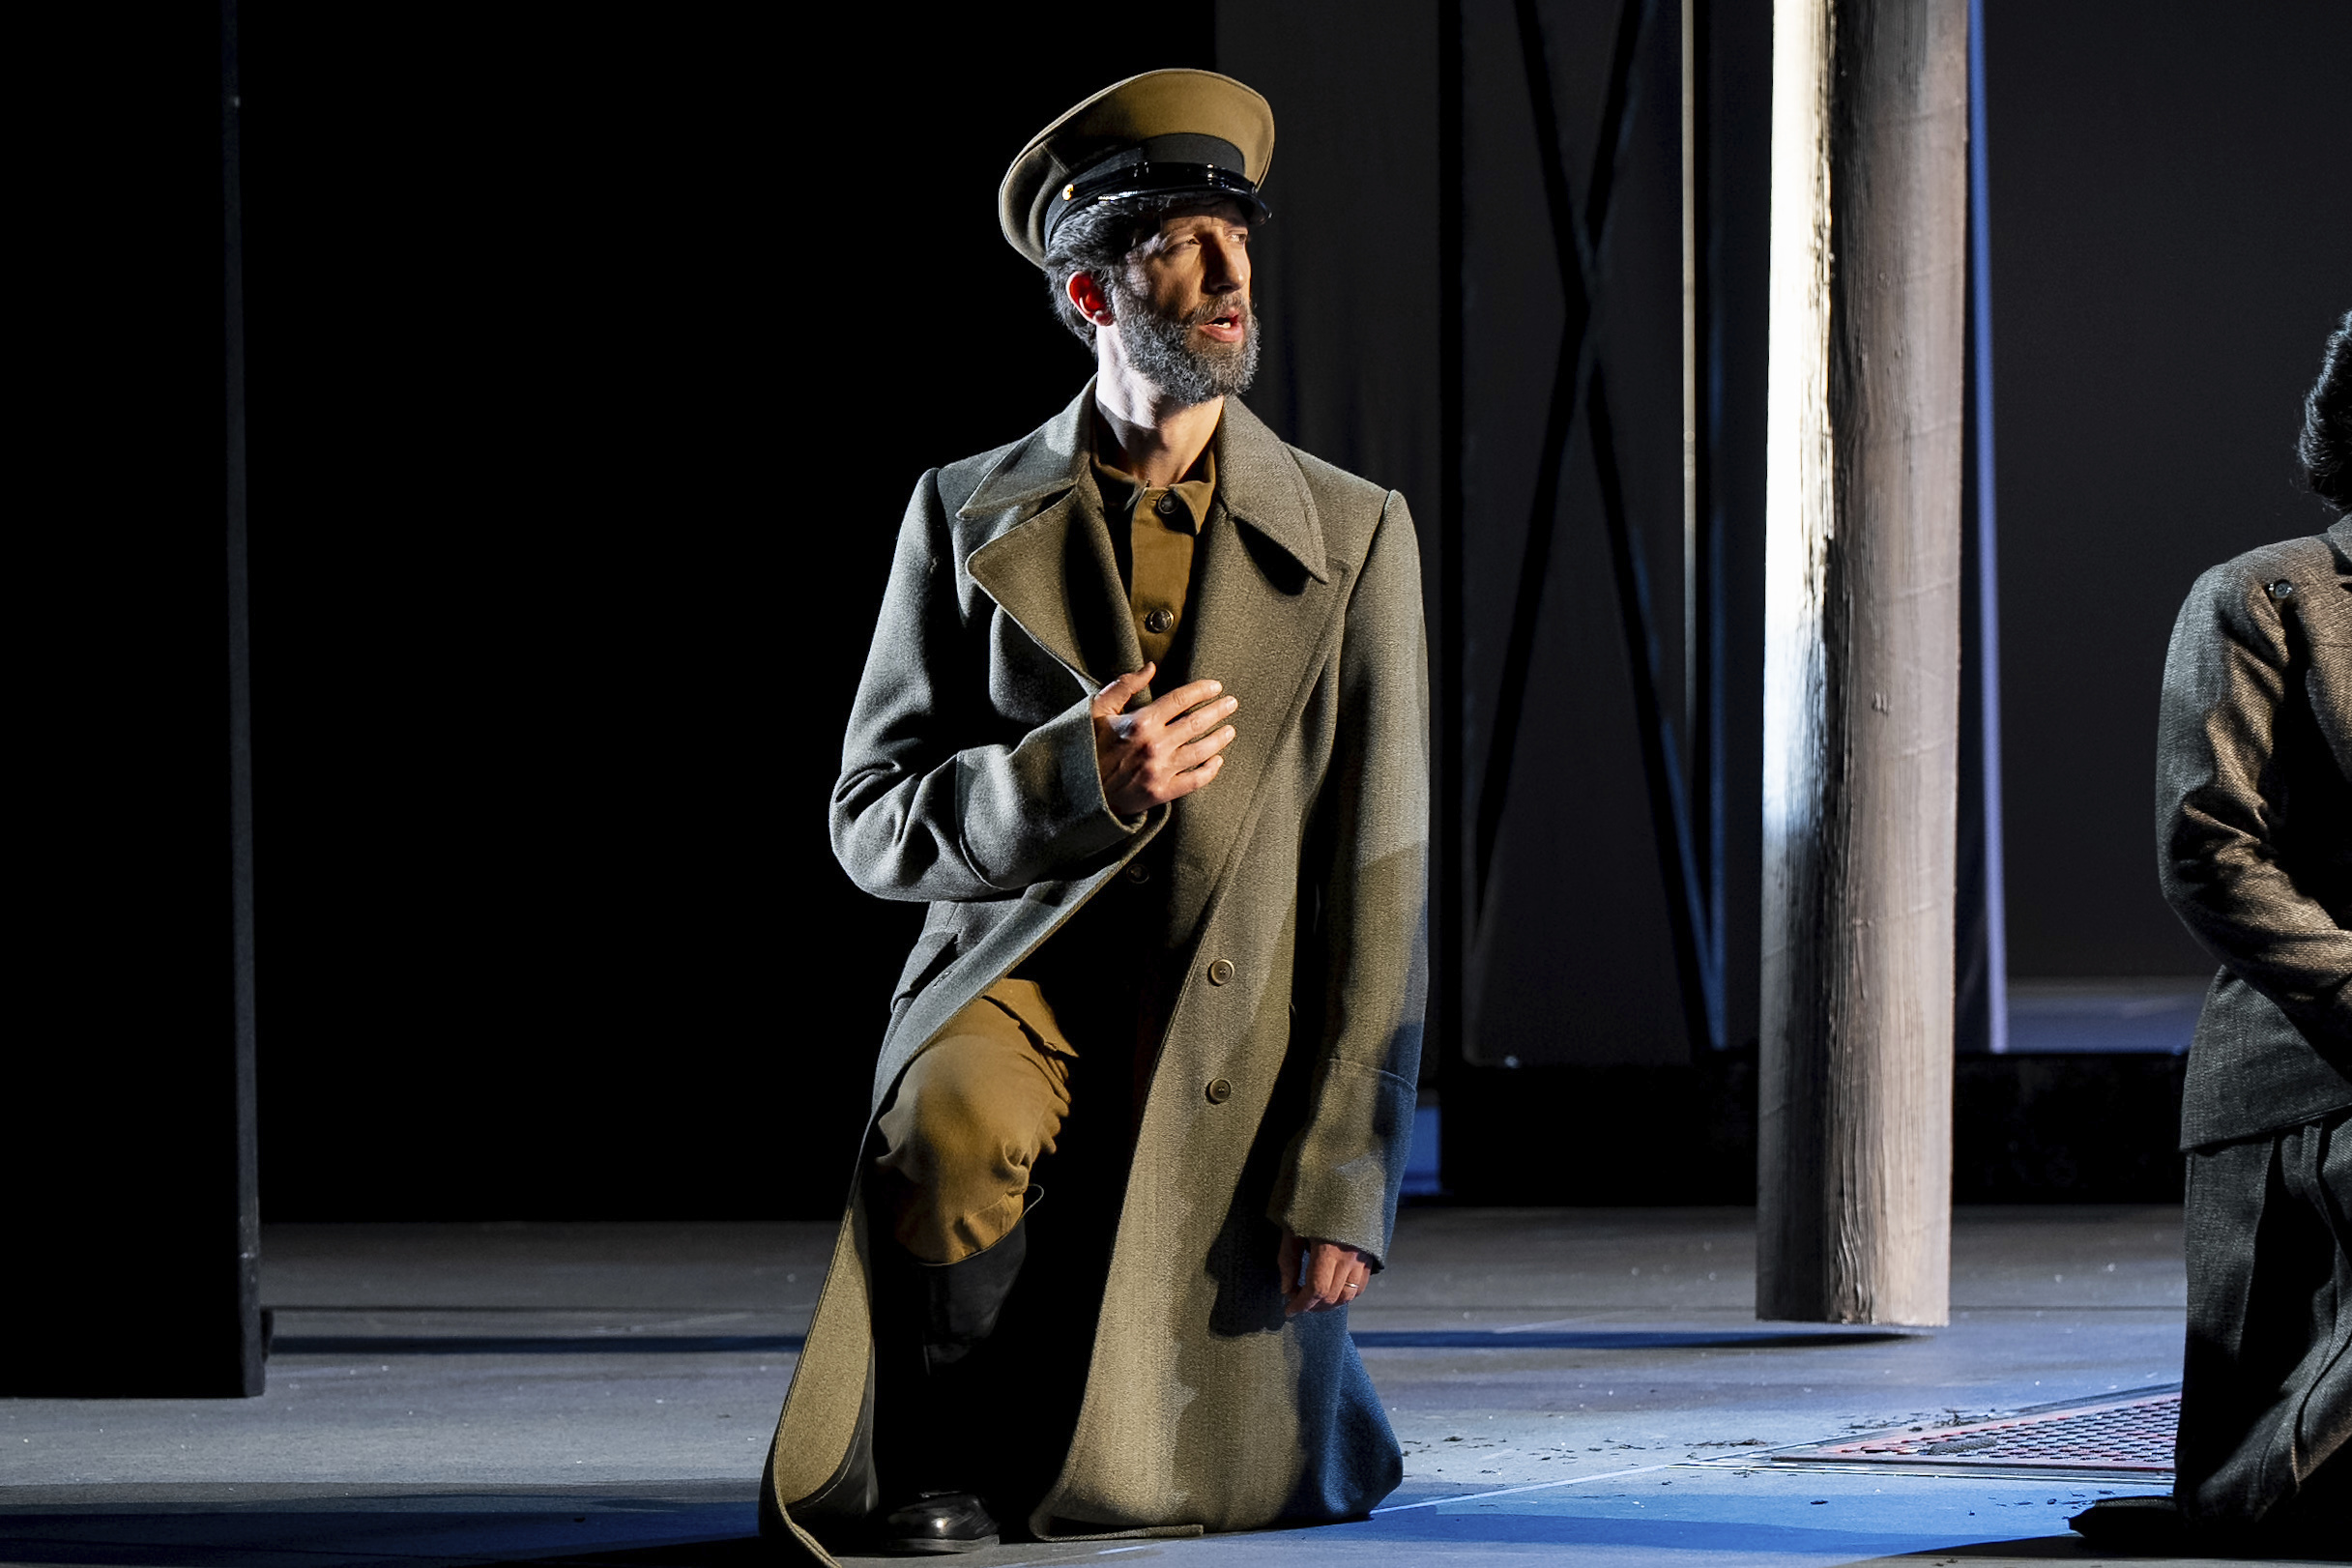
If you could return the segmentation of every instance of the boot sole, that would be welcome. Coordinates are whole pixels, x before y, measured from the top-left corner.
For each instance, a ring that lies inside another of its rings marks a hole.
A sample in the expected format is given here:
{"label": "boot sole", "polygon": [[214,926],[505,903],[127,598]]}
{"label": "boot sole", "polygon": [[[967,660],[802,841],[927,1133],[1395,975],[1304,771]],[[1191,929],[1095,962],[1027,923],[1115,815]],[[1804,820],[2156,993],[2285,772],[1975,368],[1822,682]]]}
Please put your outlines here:
{"label": "boot sole", "polygon": [[897,1555],[955,1554],[992,1548],[1001,1544],[999,1535],[991,1534],[986,1536],[964,1541],[913,1538],[887,1539],[880,1543],[885,1553]]}

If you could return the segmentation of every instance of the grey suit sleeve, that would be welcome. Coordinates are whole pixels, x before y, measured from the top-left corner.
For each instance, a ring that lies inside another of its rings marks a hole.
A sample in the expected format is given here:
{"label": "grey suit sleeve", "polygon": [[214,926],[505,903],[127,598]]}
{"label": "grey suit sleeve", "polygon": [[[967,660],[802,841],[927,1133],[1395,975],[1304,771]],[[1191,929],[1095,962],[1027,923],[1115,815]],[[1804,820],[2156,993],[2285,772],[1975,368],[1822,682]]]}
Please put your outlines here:
{"label": "grey suit sleeve", "polygon": [[829,815],[836,859],[863,890],[891,899],[966,901],[1004,897],[1039,882],[1078,875],[1144,824],[1112,814],[1101,787],[1088,697],[1024,736],[1008,736],[989,700],[985,599],[968,613],[958,596],[953,546],[935,471],[920,482],[902,525],[886,596],[853,710]]}
{"label": "grey suit sleeve", "polygon": [[1306,1122],[1287,1149],[1270,1205],[1270,1216],[1298,1234],[1356,1246],[1379,1264],[1385,1259],[1409,1144],[1418,1075],[1426,969],[1424,904],[1428,820],[1428,688],[1416,541],[1404,500],[1392,492],[1350,601],[1338,669],[1338,727],[1319,822],[1321,906],[1309,951],[1321,979],[1320,1050],[1311,1076]]}
{"label": "grey suit sleeve", "polygon": [[2291,857],[2281,857],[2284,802],[2278,750],[2286,705],[2302,700],[2300,683],[2290,680],[2290,642],[2279,610],[2253,573],[2229,566],[2209,570],[2193,587],[2177,622],[2166,660],[2161,710],[2158,782],[2160,873],[2165,897],[2192,933],[2221,962],[2279,1007],[2313,1045],[2342,1067],[2352,1060],[2352,935],[2298,882]]}

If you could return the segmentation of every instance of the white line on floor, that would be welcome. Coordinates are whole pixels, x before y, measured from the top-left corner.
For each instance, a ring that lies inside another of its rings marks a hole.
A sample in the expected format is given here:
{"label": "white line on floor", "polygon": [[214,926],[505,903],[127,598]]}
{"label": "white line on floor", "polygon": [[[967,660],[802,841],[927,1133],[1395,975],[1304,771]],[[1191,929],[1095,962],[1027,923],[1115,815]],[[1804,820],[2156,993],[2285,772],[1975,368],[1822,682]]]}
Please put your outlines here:
{"label": "white line on floor", "polygon": [[1557,1481],[1444,1497],[1436,1497],[1410,1503],[1372,1509],[1373,1517],[1390,1513],[1546,1490],[1591,1481],[1607,1480],[1646,1473],[1670,1467],[1678,1467],[1690,1462],[1676,1461],[1631,1468],[1565,1478]]}
{"label": "white line on floor", "polygon": [[1431,1498],[1411,1503],[1372,1509],[1373,1517],[1388,1513],[1548,1490],[1593,1481],[1614,1479],[1674,1467],[1733,1467],[1763,1456],[1818,1444],[1798,1442],[1754,1449],[1745,1453],[1699,1459],[1689,1458],[1631,1468],[1563,1478],[1559,1480],[1474,1494]]}

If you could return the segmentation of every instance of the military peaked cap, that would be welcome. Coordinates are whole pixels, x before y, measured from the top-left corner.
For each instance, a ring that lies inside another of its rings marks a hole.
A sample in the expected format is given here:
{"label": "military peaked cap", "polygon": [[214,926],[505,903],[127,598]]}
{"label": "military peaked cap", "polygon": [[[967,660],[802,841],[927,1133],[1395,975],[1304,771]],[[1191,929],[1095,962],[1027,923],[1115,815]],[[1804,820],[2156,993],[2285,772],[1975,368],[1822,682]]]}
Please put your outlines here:
{"label": "military peaked cap", "polygon": [[1000,220],[1006,242],[1039,267],[1056,227],[1069,212],[1095,202],[1134,195],[1210,195],[1232,197],[1261,220],[1268,212],[1258,193],[1270,165],[1275,131],[1270,107],[1261,95],[1231,77],[1202,70],[1173,69],[1150,72],[1120,81],[1073,107],[1033,138],[1010,165],[1000,190]]}

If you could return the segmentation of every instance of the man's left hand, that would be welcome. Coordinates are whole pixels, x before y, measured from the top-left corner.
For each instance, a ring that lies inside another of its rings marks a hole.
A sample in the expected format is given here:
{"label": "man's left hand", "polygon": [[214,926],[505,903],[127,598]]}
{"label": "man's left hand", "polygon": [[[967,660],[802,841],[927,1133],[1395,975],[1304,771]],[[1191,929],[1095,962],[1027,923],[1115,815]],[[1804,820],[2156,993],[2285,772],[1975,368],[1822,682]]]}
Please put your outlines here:
{"label": "man's left hand", "polygon": [[1371,1273],[1369,1257],[1351,1246],[1318,1238],[1302,1238],[1285,1229],[1278,1262],[1286,1292],[1285,1316],[1326,1310],[1356,1301]]}

